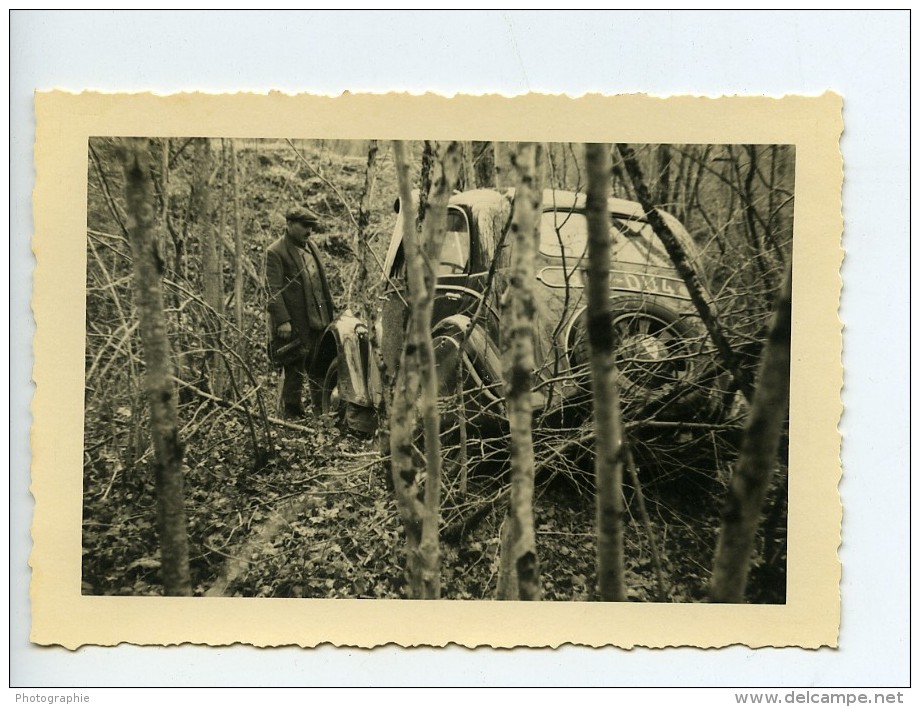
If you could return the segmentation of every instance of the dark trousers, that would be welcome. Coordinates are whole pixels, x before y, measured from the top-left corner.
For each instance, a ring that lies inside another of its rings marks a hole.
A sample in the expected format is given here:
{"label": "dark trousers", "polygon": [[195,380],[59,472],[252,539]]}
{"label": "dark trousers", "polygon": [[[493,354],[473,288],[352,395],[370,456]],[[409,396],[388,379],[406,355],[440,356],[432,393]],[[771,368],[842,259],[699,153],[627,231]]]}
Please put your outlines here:
{"label": "dark trousers", "polygon": [[303,389],[305,381],[309,380],[309,398],[315,411],[320,412],[322,405],[322,391],[323,379],[311,374],[313,359],[321,332],[315,332],[311,331],[304,358],[296,362],[283,367],[284,375],[281,398],[284,406],[299,409],[303,407]]}
{"label": "dark trousers", "polygon": [[290,365],[284,367],[284,379],[282,389],[282,400],[284,405],[299,409],[303,404],[303,389],[305,380],[309,380],[309,398],[313,407],[316,411],[321,411],[322,401],[322,381],[315,377],[306,373],[303,366]]}

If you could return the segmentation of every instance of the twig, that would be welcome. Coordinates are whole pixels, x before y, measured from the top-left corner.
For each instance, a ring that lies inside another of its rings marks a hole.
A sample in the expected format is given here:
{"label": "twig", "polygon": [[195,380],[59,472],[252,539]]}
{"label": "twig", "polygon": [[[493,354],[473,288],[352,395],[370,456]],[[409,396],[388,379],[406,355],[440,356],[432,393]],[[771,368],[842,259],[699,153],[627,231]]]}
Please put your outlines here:
{"label": "twig", "polygon": [[639,479],[638,473],[630,447],[626,446],[626,466],[635,491],[640,517],[647,533],[652,561],[656,577],[657,593],[657,600],[664,603],[667,599],[667,593],[661,561],[660,552],[655,533],[652,526]]}
{"label": "twig", "polygon": [[673,422],[652,420],[632,421],[628,422],[625,426],[627,429],[639,427],[649,427],[682,430],[682,429],[717,430],[729,430],[738,429],[742,426],[743,420],[737,418],[734,422],[718,423]]}
{"label": "twig", "polygon": [[89,150],[94,169],[100,182],[107,204],[114,218],[127,239],[128,231],[123,219],[118,211],[116,203],[112,195],[106,178],[100,164],[100,160],[92,144],[92,141],[89,142]]}
{"label": "twig", "polygon": [[188,145],[192,142],[194,138],[188,138],[168,159],[168,166],[172,167],[176,159],[181,155]]}
{"label": "twig", "polygon": [[[245,406],[244,412],[247,422],[247,426],[249,430],[253,447],[254,461],[257,464],[259,455],[258,446],[254,425],[248,406]],[[237,399],[242,401],[243,399],[237,384],[233,369],[226,357],[222,356],[224,362],[227,370],[233,392]]]}
{"label": "twig", "polygon": [[208,550],[231,560],[251,565],[252,561],[239,557],[228,554],[220,550],[213,547],[206,543],[202,543]]}
{"label": "twig", "polygon": [[116,463],[111,477],[107,486],[104,492],[100,498],[100,501],[105,501],[111,489],[118,474],[121,469],[121,464]]}
{"label": "twig", "polygon": [[[198,396],[234,410],[245,412],[243,406],[219,397],[202,390],[194,385],[183,380],[176,376],[172,376],[176,383],[194,393]],[[315,429],[293,423],[266,415],[266,420],[272,424],[303,432],[314,433]]]}

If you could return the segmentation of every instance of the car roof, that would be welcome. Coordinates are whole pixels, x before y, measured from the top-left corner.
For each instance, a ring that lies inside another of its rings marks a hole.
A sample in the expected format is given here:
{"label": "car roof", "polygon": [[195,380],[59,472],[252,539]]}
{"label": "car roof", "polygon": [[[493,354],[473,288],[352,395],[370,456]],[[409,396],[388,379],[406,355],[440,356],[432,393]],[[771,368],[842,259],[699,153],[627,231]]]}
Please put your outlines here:
{"label": "car roof", "polygon": [[486,207],[500,204],[507,196],[493,189],[476,189],[455,193],[450,197],[449,204],[459,206],[480,207]]}
{"label": "car roof", "polygon": [[[575,192],[567,190],[553,189],[543,189],[542,202],[542,211],[561,210],[570,210],[583,211],[586,207],[586,192]],[[608,209],[613,215],[645,220],[645,213],[640,204],[634,201],[613,197],[608,197]],[[515,189],[509,189],[506,193],[506,198],[513,201]]]}
{"label": "car roof", "polygon": [[[576,192],[554,189],[543,189],[543,210],[576,210],[580,211],[586,209],[586,194],[582,192]],[[608,197],[608,210],[614,215],[645,220],[645,213],[640,204],[636,202],[620,198]]]}
{"label": "car roof", "polygon": [[[449,204],[459,206],[477,207],[481,208],[500,204],[504,198],[512,202],[516,191],[512,188],[503,193],[492,189],[479,189],[457,192],[450,197]],[[581,211],[586,208],[586,196],[584,192],[577,192],[555,189],[543,189],[543,210],[576,210]],[[634,201],[619,198],[612,197],[608,199],[608,209],[614,215],[645,220],[645,213],[640,204]]]}
{"label": "car roof", "polygon": [[[504,192],[486,188],[457,192],[450,196],[449,204],[456,207],[467,208],[474,214],[482,210],[492,210],[500,207],[503,200],[513,202],[515,191],[512,187]],[[543,212],[565,210],[584,211],[586,207],[586,193],[555,189],[543,189]],[[608,209],[613,216],[646,222],[645,212],[639,202],[608,196]],[[682,245],[692,261],[697,258],[696,247],[690,235],[676,218],[662,209],[656,209],[662,216]],[[392,265],[401,237],[391,241],[385,261],[385,267],[388,272]],[[418,190],[412,190],[413,201],[418,198]]]}

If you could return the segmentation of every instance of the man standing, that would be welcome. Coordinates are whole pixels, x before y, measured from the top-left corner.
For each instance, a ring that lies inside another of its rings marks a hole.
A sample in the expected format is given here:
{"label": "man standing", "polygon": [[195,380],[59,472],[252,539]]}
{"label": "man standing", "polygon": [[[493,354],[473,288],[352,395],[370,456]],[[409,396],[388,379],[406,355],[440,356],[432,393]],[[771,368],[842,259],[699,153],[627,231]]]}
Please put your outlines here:
{"label": "man standing", "polygon": [[[280,362],[275,358],[276,363],[284,368],[282,395],[284,414],[287,418],[303,418],[305,414],[302,398],[305,373],[309,371],[322,333],[334,316],[332,299],[317,247],[310,240],[310,236],[319,230],[319,217],[309,209],[298,207],[290,210],[286,215],[286,234],[270,245],[266,251],[265,274],[268,293],[268,324],[272,350],[276,352],[283,347],[291,350]],[[322,382],[310,377],[311,399],[315,408],[319,409]],[[300,346],[284,347],[298,341]]]}

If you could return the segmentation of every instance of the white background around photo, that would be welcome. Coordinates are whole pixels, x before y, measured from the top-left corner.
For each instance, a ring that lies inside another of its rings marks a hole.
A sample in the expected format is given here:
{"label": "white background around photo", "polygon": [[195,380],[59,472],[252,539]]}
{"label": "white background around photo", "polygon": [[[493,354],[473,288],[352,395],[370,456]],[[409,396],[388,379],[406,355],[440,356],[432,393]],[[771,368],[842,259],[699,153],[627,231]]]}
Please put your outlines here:
{"label": "white background around photo", "polygon": [[[530,11],[396,12],[12,12],[9,17],[10,57],[10,686],[263,685],[392,685],[833,686],[871,687],[909,684],[910,607],[909,312],[910,16],[905,12],[534,12]],[[415,93],[613,93],[766,95],[840,93],[844,100],[844,289],[841,314],[844,324],[843,521],[840,649],[815,651],[764,649],[594,650],[569,646],[556,650],[376,649],[257,650],[249,647],[85,648],[75,652],[29,645],[30,458],[31,282],[33,91],[55,89],[75,91],[280,91],[320,93],[409,91]]]}

